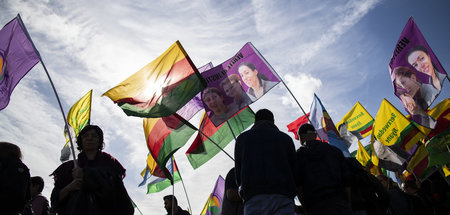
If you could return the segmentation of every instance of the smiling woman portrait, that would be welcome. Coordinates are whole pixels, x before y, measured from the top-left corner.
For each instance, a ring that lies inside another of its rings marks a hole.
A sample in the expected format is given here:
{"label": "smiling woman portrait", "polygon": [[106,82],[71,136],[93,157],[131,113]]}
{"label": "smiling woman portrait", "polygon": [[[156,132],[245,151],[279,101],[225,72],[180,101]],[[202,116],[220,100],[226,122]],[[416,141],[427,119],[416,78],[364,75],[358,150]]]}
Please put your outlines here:
{"label": "smiling woman portrait", "polygon": [[409,50],[407,56],[408,63],[418,71],[425,74],[429,77],[428,83],[423,84],[430,84],[430,88],[431,87],[435,88],[435,91],[440,91],[442,87],[443,80],[445,79],[446,75],[439,72],[432,60],[428,51],[423,45],[416,45]]}
{"label": "smiling woman portrait", "polygon": [[273,87],[275,86],[277,82],[273,82],[268,79],[264,74],[258,72],[258,71],[254,64],[247,62],[243,62],[238,66],[238,71],[243,81],[249,88],[247,89],[247,93],[250,98],[254,101],[258,99],[262,96]]}
{"label": "smiling woman portrait", "polygon": [[81,151],[78,155],[77,163],[78,167],[74,167],[74,161],[68,161],[60,165],[51,175],[54,176],[55,185],[51,196],[52,210],[62,215],[67,214],[134,214],[134,209],[122,181],[125,176],[125,170],[119,162],[112,156],[102,151],[104,147],[104,140],[103,131],[97,125],[86,125],[80,132],[77,138],[77,148]]}

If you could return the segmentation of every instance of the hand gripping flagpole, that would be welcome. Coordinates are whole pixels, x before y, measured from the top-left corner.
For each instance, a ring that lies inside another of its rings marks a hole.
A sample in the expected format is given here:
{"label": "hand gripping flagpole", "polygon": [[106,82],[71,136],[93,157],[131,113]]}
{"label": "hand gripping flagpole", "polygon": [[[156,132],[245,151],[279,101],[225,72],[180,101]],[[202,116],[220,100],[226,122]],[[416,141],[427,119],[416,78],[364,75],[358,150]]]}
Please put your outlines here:
{"label": "hand gripping flagpole", "polygon": [[[17,17],[20,25],[25,34],[31,43],[33,47],[33,48],[37,55],[42,65],[51,85],[59,105],[65,124],[66,128],[69,129],[69,125],[66,118],[65,114],[58,95],[54,85],[45,65],[41,57],[39,52],[35,46],[21,18],[20,14],[18,14]],[[78,166],[76,160],[73,142],[72,139],[70,132],[68,132],[68,134],[71,146],[72,153],[74,161],[74,166],[76,167]]]}

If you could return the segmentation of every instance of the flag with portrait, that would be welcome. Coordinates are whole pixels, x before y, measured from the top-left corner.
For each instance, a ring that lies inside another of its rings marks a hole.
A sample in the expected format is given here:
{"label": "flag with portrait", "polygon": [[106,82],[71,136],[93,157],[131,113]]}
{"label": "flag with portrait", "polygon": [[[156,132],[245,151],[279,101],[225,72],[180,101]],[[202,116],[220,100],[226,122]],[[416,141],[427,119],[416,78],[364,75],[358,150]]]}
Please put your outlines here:
{"label": "flag with portrait", "polygon": [[400,99],[407,112],[411,115],[411,119],[421,125],[430,128],[434,128],[436,121],[433,117],[426,113],[427,108],[432,104],[441,91],[443,83],[448,78],[446,72],[433,52],[416,24],[411,17],[403,30],[394,50],[389,66],[390,73],[394,88],[395,95]]}
{"label": "flag with portrait", "polygon": [[201,97],[208,116],[215,126],[218,126],[230,118],[236,113],[260,98],[277,84],[280,82],[280,81],[272,67],[250,42],[244,45],[234,56],[220,65],[219,65],[201,74],[207,83],[207,88],[202,91]]}

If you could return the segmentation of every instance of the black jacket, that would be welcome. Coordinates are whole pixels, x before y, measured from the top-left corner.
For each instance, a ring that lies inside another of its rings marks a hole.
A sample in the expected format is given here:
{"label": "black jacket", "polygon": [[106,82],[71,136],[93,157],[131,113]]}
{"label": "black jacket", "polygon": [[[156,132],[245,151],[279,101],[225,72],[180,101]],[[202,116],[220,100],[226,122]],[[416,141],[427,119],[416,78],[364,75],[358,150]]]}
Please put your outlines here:
{"label": "black jacket", "polygon": [[280,131],[274,124],[269,121],[258,121],[251,129],[241,134],[236,140],[235,153],[235,166],[236,180],[239,187],[240,194],[244,201],[249,200],[252,196],[262,194],[279,194],[292,198],[296,195],[296,190],[294,176],[295,148],[292,139],[286,134]]}

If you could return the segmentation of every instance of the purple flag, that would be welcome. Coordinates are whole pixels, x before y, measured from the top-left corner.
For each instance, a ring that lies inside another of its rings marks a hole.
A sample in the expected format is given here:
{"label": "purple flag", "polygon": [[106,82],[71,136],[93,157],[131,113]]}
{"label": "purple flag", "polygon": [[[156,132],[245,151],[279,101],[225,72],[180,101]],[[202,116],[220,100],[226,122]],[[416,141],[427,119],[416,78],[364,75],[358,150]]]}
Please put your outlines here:
{"label": "purple flag", "polygon": [[4,109],[9,103],[12,92],[18,83],[33,66],[39,62],[39,58],[33,48],[32,44],[27,37],[22,28],[17,17],[16,17],[3,27],[0,31],[0,110]]}
{"label": "purple flag", "polygon": [[[177,112],[177,114],[184,118],[185,120],[189,121],[196,113],[204,108],[201,98],[201,93],[199,93],[187,103],[180,109]],[[213,64],[211,62],[199,68],[198,69],[199,72],[202,73],[212,68],[213,66]]]}
{"label": "purple flag", "polygon": [[219,175],[219,176],[216,182],[214,189],[211,194],[201,214],[202,215],[220,215],[221,213],[222,206],[224,193],[225,187],[225,181],[222,176]]}
{"label": "purple flag", "polygon": [[389,69],[394,88],[395,95],[400,99],[404,107],[414,121],[423,126],[433,128],[436,123],[435,119],[428,115],[426,111],[439,94],[442,88],[444,80],[448,78],[446,72],[429,46],[412,17],[411,17],[403,30],[395,48],[393,55],[389,64]]}
{"label": "purple flag", "polygon": [[231,58],[220,65],[213,68],[201,74],[207,82],[208,86],[202,93],[202,100],[208,116],[215,126],[219,126],[240,110],[246,107],[260,98],[272,88],[280,82],[271,66],[250,42],[243,46],[236,55]]}

